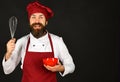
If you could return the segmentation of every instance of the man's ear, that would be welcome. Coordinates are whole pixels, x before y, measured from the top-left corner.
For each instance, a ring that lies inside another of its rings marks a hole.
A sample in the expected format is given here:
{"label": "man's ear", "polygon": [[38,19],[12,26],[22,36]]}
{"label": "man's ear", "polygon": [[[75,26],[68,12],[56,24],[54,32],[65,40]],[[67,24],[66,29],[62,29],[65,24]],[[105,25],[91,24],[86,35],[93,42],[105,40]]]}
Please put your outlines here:
{"label": "man's ear", "polygon": [[48,23],[48,21],[46,21],[46,26]]}

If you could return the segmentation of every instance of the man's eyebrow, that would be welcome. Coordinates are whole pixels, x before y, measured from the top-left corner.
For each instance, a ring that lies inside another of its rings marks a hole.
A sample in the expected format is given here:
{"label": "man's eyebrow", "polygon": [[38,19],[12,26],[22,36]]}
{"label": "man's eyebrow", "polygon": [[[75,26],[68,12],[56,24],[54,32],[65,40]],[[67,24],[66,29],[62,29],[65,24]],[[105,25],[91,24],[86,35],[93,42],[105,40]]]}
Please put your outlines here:
{"label": "man's eyebrow", "polygon": [[[30,16],[37,16],[34,14],[32,15]],[[38,16],[44,16],[42,14]]]}
{"label": "man's eyebrow", "polygon": [[38,16],[44,16],[42,14]]}
{"label": "man's eyebrow", "polygon": [[30,16],[36,16],[34,14]]}

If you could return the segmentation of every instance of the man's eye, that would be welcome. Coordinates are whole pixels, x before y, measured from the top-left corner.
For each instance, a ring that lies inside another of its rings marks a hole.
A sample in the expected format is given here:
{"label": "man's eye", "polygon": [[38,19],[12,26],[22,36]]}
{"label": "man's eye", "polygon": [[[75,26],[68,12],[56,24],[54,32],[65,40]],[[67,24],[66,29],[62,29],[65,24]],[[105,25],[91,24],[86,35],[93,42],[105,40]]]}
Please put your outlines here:
{"label": "man's eye", "polygon": [[32,19],[35,19],[35,17],[32,17]]}
{"label": "man's eye", "polygon": [[40,17],[41,20],[43,17]]}

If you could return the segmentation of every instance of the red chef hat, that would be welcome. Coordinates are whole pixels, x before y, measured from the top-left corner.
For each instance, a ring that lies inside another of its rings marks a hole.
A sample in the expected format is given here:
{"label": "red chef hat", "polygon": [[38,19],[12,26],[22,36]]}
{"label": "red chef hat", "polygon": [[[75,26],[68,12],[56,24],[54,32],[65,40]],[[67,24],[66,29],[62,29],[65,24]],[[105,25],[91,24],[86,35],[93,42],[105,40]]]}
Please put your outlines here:
{"label": "red chef hat", "polygon": [[30,18],[30,16],[34,13],[39,13],[39,12],[44,14],[46,18],[46,20],[47,20],[52,17],[54,13],[53,12],[51,9],[45,6],[44,6],[37,1],[33,2],[32,2],[28,4],[26,9],[27,9],[28,14],[28,18]]}

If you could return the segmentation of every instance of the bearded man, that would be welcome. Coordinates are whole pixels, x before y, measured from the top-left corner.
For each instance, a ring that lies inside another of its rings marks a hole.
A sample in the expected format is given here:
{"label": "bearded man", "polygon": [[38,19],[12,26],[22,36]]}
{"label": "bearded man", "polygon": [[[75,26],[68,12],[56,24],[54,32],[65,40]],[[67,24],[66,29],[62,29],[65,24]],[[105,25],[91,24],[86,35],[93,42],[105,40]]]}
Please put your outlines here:
{"label": "bearded man", "polygon": [[[15,38],[11,39],[7,42],[6,47],[7,47],[5,55],[2,62],[3,68],[5,74],[9,74],[12,73],[20,62],[21,60],[21,68],[23,73],[21,82],[57,82],[56,73],[59,72],[61,76],[64,76],[70,73],[73,73],[75,69],[75,65],[73,61],[72,57],[69,52],[63,40],[62,41],[62,37],[60,37],[54,34],[47,32],[49,31],[45,28],[48,23],[49,18],[53,17],[53,11],[48,7],[41,4],[40,2],[36,1],[28,4],[26,10],[27,8],[29,22],[30,24],[30,32],[29,34],[22,37],[16,41],[16,39]],[[47,65],[44,64],[43,61],[44,58],[56,58],[59,60],[55,66],[51,66]]]}

